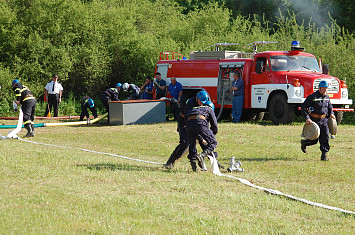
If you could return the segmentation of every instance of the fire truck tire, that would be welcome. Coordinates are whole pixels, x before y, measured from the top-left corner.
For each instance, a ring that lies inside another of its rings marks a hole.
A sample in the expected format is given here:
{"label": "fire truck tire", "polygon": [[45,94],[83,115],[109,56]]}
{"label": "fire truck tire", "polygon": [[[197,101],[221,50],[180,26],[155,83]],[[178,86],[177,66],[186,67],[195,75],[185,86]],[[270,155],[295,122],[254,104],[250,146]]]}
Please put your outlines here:
{"label": "fire truck tire", "polygon": [[343,118],[343,113],[345,112],[341,111],[337,111],[339,112],[334,112],[336,118],[337,124],[337,125],[341,125],[340,124]]}
{"label": "fire truck tire", "polygon": [[269,115],[271,120],[275,125],[284,124],[288,124],[292,123],[294,117],[295,111],[294,107],[291,105],[287,103],[286,95],[279,93],[273,96],[270,101],[269,106]]}

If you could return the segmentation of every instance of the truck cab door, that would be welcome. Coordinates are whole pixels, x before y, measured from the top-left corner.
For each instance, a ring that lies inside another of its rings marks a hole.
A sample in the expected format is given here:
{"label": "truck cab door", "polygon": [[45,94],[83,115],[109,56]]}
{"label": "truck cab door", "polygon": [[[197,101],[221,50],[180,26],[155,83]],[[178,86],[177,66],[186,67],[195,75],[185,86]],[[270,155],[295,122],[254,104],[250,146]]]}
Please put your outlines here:
{"label": "truck cab door", "polygon": [[253,66],[253,70],[251,73],[251,85],[262,84],[269,84],[273,83],[272,74],[270,71],[270,64],[267,57],[259,57],[255,59],[255,65]]}

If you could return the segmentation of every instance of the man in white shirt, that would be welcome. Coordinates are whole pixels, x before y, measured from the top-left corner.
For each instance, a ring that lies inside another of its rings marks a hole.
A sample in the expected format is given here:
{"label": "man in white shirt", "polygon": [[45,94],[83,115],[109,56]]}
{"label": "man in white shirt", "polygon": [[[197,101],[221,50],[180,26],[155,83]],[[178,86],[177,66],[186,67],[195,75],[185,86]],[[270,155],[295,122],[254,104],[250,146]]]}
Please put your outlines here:
{"label": "man in white shirt", "polygon": [[58,81],[57,83],[58,77],[58,75],[54,74],[52,77],[52,81],[49,82],[45,87],[45,96],[48,97],[47,102],[48,100],[48,104],[46,108],[45,115],[46,117],[51,110],[53,105],[53,107],[54,115],[52,116],[57,117],[58,115],[58,109],[59,103],[61,103],[62,96],[62,92],[63,88],[61,84]]}

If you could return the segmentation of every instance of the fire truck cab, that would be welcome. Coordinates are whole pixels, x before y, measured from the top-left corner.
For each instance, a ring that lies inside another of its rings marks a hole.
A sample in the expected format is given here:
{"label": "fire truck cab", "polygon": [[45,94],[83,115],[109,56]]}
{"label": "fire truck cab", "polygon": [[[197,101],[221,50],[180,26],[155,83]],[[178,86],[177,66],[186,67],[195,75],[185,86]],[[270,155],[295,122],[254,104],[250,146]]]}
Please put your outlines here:
{"label": "fire truck cab", "polygon": [[205,90],[210,96],[211,100],[218,109],[217,114],[221,115],[223,110],[230,110],[232,106],[233,94],[230,90],[233,80],[233,74],[237,69],[241,72],[244,83],[245,95],[243,107],[243,120],[262,120],[265,111],[269,112],[269,117],[275,125],[292,123],[295,114],[299,114],[300,106],[308,95],[316,91],[321,80],[325,80],[329,85],[327,92],[334,107],[338,123],[340,123],[344,111],[355,111],[349,108],[353,101],[348,98],[348,91],[345,82],[335,77],[322,73],[316,57],[311,54],[303,52],[303,48],[299,47],[299,42],[293,43],[290,51],[271,51],[257,52],[257,46],[261,44],[276,43],[262,41],[253,43],[253,53],[247,53],[239,51],[220,51],[218,46],[225,46],[225,43],[212,45],[217,49],[213,51],[200,51],[192,52],[188,60],[180,54],[173,52],[162,52],[155,71],[160,73],[169,85],[172,76],[183,85],[183,95],[185,99],[192,97],[200,90]]}

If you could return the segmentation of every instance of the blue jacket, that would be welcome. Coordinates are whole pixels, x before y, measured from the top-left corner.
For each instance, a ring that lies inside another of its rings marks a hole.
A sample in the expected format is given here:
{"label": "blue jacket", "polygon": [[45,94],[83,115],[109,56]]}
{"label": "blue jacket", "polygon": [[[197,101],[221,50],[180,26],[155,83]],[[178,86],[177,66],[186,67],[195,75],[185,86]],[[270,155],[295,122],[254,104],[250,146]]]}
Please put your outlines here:
{"label": "blue jacket", "polygon": [[238,89],[239,90],[234,90],[233,93],[234,96],[243,95],[244,95],[244,83],[243,79],[239,78],[238,80],[234,80],[232,84],[233,87],[237,87]]}
{"label": "blue jacket", "polygon": [[194,107],[186,112],[185,117],[188,119],[189,116],[197,115],[201,115],[205,117],[207,119],[194,119],[198,125],[204,125],[209,127],[209,122],[211,125],[210,129],[211,129],[214,135],[216,135],[218,131],[218,126],[216,117],[214,112],[213,109],[208,106],[196,106],[198,107]]}
{"label": "blue jacket", "polygon": [[[305,119],[309,119],[309,118],[313,121],[317,123],[323,123],[327,122],[327,118],[332,114],[333,114],[333,107],[331,103],[330,104],[330,99],[328,95],[327,94],[323,96],[318,90],[307,97],[303,104],[301,106],[301,112]],[[326,114],[326,117],[322,119],[317,118],[313,117],[310,116],[309,113],[313,113],[315,114],[322,115]]]}
{"label": "blue jacket", "polygon": [[[150,94],[148,92],[151,92],[153,91],[153,85],[155,84],[151,83],[146,85],[145,86],[143,92],[143,97],[141,98],[146,99],[153,99],[153,94]],[[145,91],[149,91],[147,92]]]}
{"label": "blue jacket", "polygon": [[168,87],[168,91],[172,97],[174,97],[176,99],[180,98],[179,97],[180,90],[181,92],[183,89],[182,84],[178,82],[176,82],[174,86],[171,82]]}

